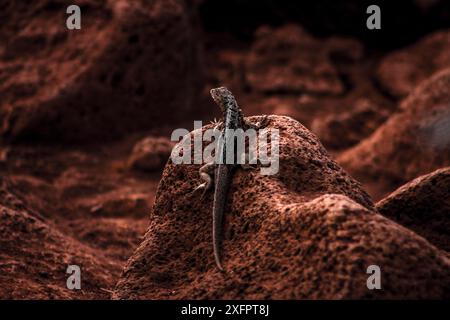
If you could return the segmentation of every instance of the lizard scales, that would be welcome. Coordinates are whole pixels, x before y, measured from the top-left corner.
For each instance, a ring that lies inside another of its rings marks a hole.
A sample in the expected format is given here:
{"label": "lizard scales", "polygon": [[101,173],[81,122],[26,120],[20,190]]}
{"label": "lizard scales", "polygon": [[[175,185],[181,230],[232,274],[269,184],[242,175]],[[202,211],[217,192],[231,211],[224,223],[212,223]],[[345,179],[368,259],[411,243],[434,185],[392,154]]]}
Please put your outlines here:
{"label": "lizard scales", "polygon": [[226,156],[227,152],[226,147],[229,141],[234,138],[230,130],[253,128],[258,129],[264,126],[267,121],[266,115],[262,121],[255,125],[248,122],[243,117],[242,112],[231,92],[226,87],[220,87],[211,90],[210,92],[213,99],[220,108],[223,115],[223,122],[215,127],[222,125],[221,136],[217,149],[222,160],[217,163],[208,163],[199,169],[200,177],[205,181],[195,189],[203,189],[203,195],[211,188],[214,180],[214,196],[212,213],[213,223],[213,247],[215,263],[219,269],[223,271],[223,269],[220,258],[220,246],[222,238],[222,228],[224,211],[227,201],[227,197],[233,174],[233,170],[237,165],[237,155],[234,149],[234,163],[226,163]]}

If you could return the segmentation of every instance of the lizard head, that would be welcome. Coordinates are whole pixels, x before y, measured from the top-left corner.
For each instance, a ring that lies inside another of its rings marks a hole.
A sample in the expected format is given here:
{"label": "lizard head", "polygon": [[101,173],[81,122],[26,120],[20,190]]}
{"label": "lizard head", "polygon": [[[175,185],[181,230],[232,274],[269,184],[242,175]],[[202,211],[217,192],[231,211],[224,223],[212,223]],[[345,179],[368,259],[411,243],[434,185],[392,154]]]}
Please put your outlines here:
{"label": "lizard head", "polygon": [[210,90],[210,93],[213,99],[216,103],[220,107],[222,112],[225,112],[226,106],[231,104],[230,103],[236,102],[235,101],[235,99],[231,92],[225,87],[219,87]]}

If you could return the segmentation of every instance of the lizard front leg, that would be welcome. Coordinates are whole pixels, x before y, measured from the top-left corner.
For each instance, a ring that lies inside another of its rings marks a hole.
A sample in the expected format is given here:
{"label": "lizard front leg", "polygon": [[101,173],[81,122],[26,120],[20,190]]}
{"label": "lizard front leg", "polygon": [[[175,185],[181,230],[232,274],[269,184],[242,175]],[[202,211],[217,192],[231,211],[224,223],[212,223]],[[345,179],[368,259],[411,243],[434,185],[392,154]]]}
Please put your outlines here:
{"label": "lizard front leg", "polygon": [[195,188],[193,192],[195,192],[198,190],[203,190],[202,197],[201,195],[202,199],[208,190],[209,191],[212,188],[214,180],[214,170],[215,166],[216,166],[214,162],[210,162],[200,167],[199,172],[200,177],[204,182]]}
{"label": "lizard front leg", "polygon": [[260,163],[259,161],[255,162],[257,163],[251,164],[252,160],[251,162],[250,159],[248,163],[245,163],[245,162],[239,165],[243,170],[248,170],[257,169],[258,167],[258,163]]}

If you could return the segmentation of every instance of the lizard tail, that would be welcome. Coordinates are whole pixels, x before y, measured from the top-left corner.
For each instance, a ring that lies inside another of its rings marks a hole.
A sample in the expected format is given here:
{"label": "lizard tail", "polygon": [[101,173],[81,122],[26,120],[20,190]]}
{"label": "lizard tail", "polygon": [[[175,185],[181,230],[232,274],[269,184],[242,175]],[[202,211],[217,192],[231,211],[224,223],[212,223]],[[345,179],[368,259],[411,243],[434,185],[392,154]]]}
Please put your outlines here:
{"label": "lizard tail", "polygon": [[[220,248],[222,236],[222,228],[223,208],[225,203],[220,203],[215,202],[215,204],[213,207],[213,247],[215,262],[218,268],[222,271],[223,271],[223,269],[220,258]],[[216,199],[220,202],[223,202],[218,199]],[[219,196],[218,198],[223,198]]]}
{"label": "lizard tail", "polygon": [[219,249],[220,243],[219,245],[218,241],[214,240],[213,245],[214,254],[215,262],[218,268],[222,271],[224,271],[223,266],[221,264],[220,257],[220,253]]}

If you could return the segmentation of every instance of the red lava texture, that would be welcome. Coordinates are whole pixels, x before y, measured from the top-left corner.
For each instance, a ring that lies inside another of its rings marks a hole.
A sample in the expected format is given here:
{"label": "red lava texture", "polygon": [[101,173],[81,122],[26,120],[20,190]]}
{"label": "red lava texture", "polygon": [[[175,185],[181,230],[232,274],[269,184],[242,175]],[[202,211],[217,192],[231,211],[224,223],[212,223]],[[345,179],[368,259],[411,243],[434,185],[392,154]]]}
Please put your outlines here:
{"label": "red lava texture", "polygon": [[[398,20],[395,30],[373,38],[356,30],[358,1],[332,7],[338,13],[349,13],[344,20],[315,17],[314,5],[296,8],[270,1],[263,2],[254,13],[249,1],[229,1],[219,18],[215,0],[78,1],[82,12],[82,30],[68,31],[65,26],[67,0],[41,0],[30,3],[0,0],[0,215],[0,299],[437,299],[450,298],[450,26],[450,11],[445,1],[426,2],[412,1],[401,8],[413,19],[423,19],[423,28],[408,28],[408,20]],[[214,264],[211,225],[212,193],[203,198],[191,191],[200,183],[199,165],[174,165],[169,158],[174,143],[169,138],[175,128],[193,129],[193,120],[210,121],[220,113],[208,95],[209,88],[223,85],[231,88],[248,119],[255,121],[260,114],[269,114],[269,127],[280,130],[280,171],[273,176],[261,176],[258,170],[237,170],[230,189],[225,218],[222,262],[226,272],[220,272]],[[66,289],[67,266],[74,264],[82,269],[82,290]],[[368,265],[381,266],[382,290],[369,290],[366,285]],[[385,27],[388,31],[391,19],[387,14]],[[232,16],[233,26],[225,23]]]}

